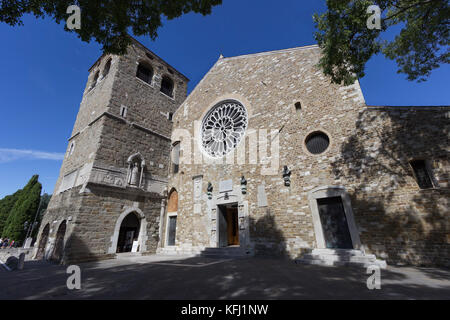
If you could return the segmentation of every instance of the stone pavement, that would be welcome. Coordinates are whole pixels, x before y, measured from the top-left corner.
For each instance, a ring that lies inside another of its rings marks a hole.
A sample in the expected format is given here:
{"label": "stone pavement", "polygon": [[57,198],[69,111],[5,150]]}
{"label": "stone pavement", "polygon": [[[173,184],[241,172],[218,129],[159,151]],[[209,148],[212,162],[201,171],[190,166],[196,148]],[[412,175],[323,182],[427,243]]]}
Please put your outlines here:
{"label": "stone pavement", "polygon": [[141,257],[131,256],[122,256],[118,259],[80,265],[82,272],[82,289],[78,291],[69,291],[66,286],[66,267],[35,261],[26,262],[24,271],[0,272],[0,299],[154,299],[158,300],[175,299],[203,300],[210,299],[238,300],[243,299],[423,299],[450,299],[450,270],[429,268],[389,267],[381,273],[382,289],[373,291],[367,289],[366,282],[368,277],[366,270],[358,268],[324,267],[308,265],[298,265],[291,261],[265,258],[252,258],[232,260],[222,260],[203,258],[158,256],[158,255]]}

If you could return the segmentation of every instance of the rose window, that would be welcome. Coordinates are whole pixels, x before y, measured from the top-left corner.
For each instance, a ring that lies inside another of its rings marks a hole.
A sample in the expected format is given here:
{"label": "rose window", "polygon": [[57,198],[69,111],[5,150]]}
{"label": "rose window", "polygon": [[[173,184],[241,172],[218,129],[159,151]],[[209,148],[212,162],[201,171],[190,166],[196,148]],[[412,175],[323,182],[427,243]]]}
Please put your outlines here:
{"label": "rose window", "polygon": [[201,135],[203,149],[211,156],[215,158],[223,157],[236,147],[239,143],[244,135],[248,125],[248,117],[247,112],[244,106],[238,102],[234,101],[224,101],[212,108],[203,120],[202,129],[202,137]]}

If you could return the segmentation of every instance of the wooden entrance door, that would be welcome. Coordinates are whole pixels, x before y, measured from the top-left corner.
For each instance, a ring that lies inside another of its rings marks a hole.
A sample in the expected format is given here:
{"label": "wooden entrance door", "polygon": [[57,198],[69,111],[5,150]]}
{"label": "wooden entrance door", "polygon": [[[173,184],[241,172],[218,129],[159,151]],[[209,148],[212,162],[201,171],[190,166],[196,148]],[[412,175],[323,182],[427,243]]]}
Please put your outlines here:
{"label": "wooden entrance door", "polygon": [[326,248],[333,249],[353,249],[353,245],[344,208],[341,197],[334,197],[332,198],[318,199],[318,205],[322,227],[326,245]]}
{"label": "wooden entrance door", "polygon": [[226,211],[227,227],[228,241],[228,245],[230,246],[239,245],[239,227],[238,216],[238,212],[237,208],[227,208]]}

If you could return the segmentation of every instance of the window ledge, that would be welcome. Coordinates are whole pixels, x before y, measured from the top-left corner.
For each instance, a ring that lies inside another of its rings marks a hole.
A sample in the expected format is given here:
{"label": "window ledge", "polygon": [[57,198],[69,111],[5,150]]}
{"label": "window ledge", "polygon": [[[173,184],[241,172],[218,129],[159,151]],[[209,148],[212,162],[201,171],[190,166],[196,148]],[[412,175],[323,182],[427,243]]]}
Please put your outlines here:
{"label": "window ledge", "polygon": [[153,82],[152,80],[152,83],[145,82],[145,81],[137,77],[135,77],[138,81],[145,85],[150,87],[154,89]]}
{"label": "window ledge", "polygon": [[430,192],[434,191],[449,190],[449,188],[441,187],[435,187],[431,188],[425,189],[420,189],[417,191],[422,192]]}
{"label": "window ledge", "polygon": [[174,101],[175,101],[175,98],[168,95],[161,91],[160,92],[161,94],[166,97]]}

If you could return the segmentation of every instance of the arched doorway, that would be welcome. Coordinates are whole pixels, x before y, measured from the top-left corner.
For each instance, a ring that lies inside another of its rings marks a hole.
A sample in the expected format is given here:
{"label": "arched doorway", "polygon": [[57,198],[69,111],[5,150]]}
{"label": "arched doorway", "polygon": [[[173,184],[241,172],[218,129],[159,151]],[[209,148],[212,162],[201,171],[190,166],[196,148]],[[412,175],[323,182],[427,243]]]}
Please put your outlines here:
{"label": "arched doorway", "polygon": [[64,241],[66,230],[67,225],[65,219],[60,225],[57,232],[56,236],[55,245],[52,256],[51,255],[51,260],[55,262],[60,263],[63,257],[64,249]]}
{"label": "arched doorway", "polygon": [[178,194],[176,190],[174,189],[173,189],[170,194],[168,204],[168,212],[170,213],[179,211],[178,210]]}
{"label": "arched doorway", "polygon": [[169,246],[175,246],[176,244],[176,233],[177,223],[178,201],[178,194],[177,192],[174,188],[171,192],[169,197],[167,210],[168,212],[167,216],[166,229],[166,245]]}
{"label": "arched doorway", "polygon": [[43,259],[45,254],[45,250],[48,240],[50,228],[50,226],[48,223],[44,228],[41,234],[41,238],[40,239],[36,256],[36,260],[41,260]]}
{"label": "arched doorway", "polygon": [[[139,219],[136,214],[137,213],[132,212],[125,217],[122,222],[120,228],[117,244],[117,248],[116,253],[132,252],[133,247],[133,243],[139,239],[140,227],[141,224]],[[140,248],[137,248],[138,252]]]}

